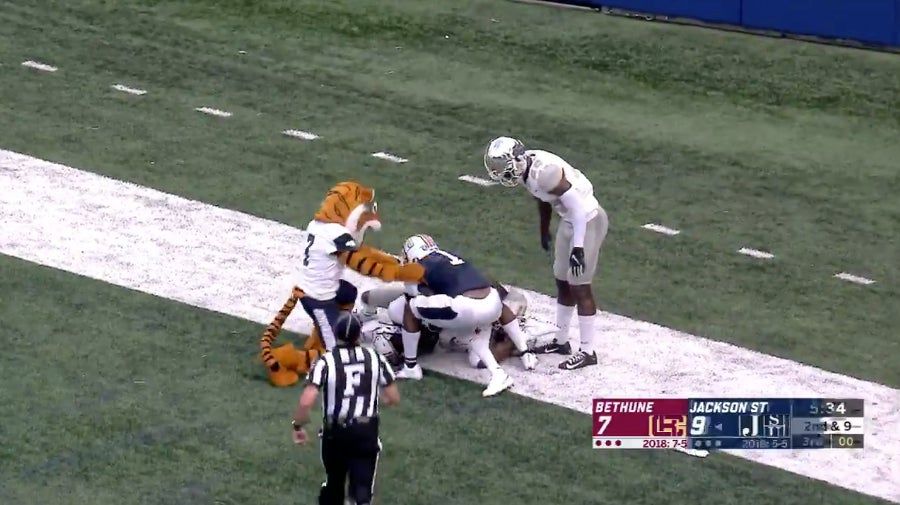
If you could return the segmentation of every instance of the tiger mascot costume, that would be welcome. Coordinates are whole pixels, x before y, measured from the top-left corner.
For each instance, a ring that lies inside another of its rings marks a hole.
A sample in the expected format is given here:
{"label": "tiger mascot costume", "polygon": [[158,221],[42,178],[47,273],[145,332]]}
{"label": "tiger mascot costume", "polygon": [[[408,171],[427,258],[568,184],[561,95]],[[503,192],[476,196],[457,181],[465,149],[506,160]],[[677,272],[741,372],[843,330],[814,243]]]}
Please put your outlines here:
{"label": "tiger mascot costume", "polygon": [[[423,268],[416,263],[401,264],[397,257],[375,248],[361,244],[368,229],[377,231],[381,227],[373,189],[352,181],[340,182],[330,189],[306,231],[307,242],[303,243],[304,257],[298,281],[284,305],[264,331],[260,341],[260,356],[267,370],[270,382],[275,386],[286,387],[295,384],[327,347],[318,322],[326,311],[352,310],[356,297],[356,287],[339,277],[344,268],[348,267],[361,274],[387,281],[419,282],[424,274]],[[301,349],[295,348],[291,342],[278,347],[272,347],[287,318],[299,303],[314,320],[314,328]]]}

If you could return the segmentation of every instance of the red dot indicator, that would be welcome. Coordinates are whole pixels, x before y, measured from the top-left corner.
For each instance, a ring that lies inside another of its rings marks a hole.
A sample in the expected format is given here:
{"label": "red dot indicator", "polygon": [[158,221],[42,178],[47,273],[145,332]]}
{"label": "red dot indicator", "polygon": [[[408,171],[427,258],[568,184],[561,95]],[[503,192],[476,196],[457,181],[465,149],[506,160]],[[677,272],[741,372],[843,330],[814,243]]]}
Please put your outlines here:
{"label": "red dot indicator", "polygon": [[602,441],[599,440],[595,440],[595,447],[601,447],[602,445]]}
{"label": "red dot indicator", "polygon": [[616,446],[621,446],[622,444],[621,440],[616,440],[615,443]]}
{"label": "red dot indicator", "polygon": [[604,443],[606,443],[606,446],[611,446],[612,444],[612,442],[608,440]]}

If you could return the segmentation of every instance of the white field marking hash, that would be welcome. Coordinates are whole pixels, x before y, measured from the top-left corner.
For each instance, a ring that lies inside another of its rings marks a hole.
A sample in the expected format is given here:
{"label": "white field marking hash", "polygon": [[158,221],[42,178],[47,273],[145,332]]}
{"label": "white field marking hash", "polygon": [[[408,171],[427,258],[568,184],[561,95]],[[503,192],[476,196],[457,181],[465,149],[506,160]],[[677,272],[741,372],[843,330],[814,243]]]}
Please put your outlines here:
{"label": "white field marking hash", "polygon": [[[302,230],[287,225],[0,149],[0,252],[30,261],[259,323],[261,332],[279,310],[290,291],[294,269],[302,254],[302,249],[271,245],[300,243]],[[537,371],[525,372],[514,359],[503,365],[514,380],[516,393],[589,414],[593,397],[621,397],[719,398],[726,397],[829,397],[866,399],[866,450],[747,451],[730,454],[900,503],[900,390],[606,312],[599,312],[596,320],[601,365],[572,373],[555,367],[561,356],[541,356]],[[485,384],[487,372],[469,367],[464,353],[438,353],[422,358],[423,365],[439,372]],[[528,331],[555,318],[555,298],[525,290],[532,322]],[[302,311],[295,311],[285,328],[308,334],[312,324]],[[346,277],[363,291],[382,284],[349,271]],[[240,335],[250,352],[255,352],[259,335]],[[572,325],[569,338],[578,339],[577,325]],[[585,448],[591,439],[585,434]]]}
{"label": "white field marking hash", "polygon": [[760,259],[772,259],[776,256],[771,253],[755,249],[743,247],[737,251],[738,253]]}
{"label": "white field marking hash", "polygon": [[202,113],[215,116],[226,118],[231,117],[232,113],[225,111],[213,108],[207,107],[199,107],[194,109]]}
{"label": "white field marking hash", "polygon": [[287,129],[281,133],[287,136],[296,138],[304,140],[314,140],[319,138],[319,136],[313,133],[300,130]]}
{"label": "white field marking hash", "polygon": [[373,157],[382,159],[390,161],[396,163],[405,163],[409,160],[389,153],[383,152],[377,152],[372,154]]}
{"label": "white field marking hash", "polygon": [[660,225],[652,223],[649,223],[642,226],[642,228],[652,231],[660,233],[665,235],[674,236],[680,234],[680,231],[675,229],[670,228]]}
{"label": "white field marking hash", "polygon": [[834,277],[847,281],[859,284],[866,285],[870,285],[875,283],[876,281],[868,278],[844,272],[840,272],[842,273],[835,274]]}
{"label": "white field marking hash", "polygon": [[126,93],[139,96],[144,95],[148,92],[142,89],[134,88],[121,84],[116,84],[110,87],[114,89]]}
{"label": "white field marking hash", "polygon": [[54,66],[38,62],[32,60],[28,60],[21,63],[21,65],[27,67],[47,72],[55,72],[59,69]]}
{"label": "white field marking hash", "polygon": [[487,187],[494,186],[498,184],[498,182],[471,175],[462,175],[458,177],[458,180],[471,183],[477,185]]}

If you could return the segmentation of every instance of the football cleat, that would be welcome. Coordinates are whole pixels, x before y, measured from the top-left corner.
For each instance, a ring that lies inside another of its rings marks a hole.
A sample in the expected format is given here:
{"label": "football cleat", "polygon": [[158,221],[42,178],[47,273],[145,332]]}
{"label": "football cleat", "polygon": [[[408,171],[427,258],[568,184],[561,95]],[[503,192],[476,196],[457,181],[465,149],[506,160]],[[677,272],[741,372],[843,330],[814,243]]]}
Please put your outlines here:
{"label": "football cleat", "polygon": [[534,347],[533,352],[537,354],[557,354],[568,355],[572,354],[571,344],[567,342],[561,344],[555,339],[549,343],[541,346]]}
{"label": "football cleat", "polygon": [[416,364],[413,368],[405,365],[395,374],[395,378],[399,379],[422,380],[423,376],[423,372],[420,365]]}
{"label": "football cleat", "polygon": [[492,377],[487,387],[482,393],[483,397],[488,397],[496,395],[512,386],[513,382],[512,378],[507,373],[501,369],[493,373]]}
{"label": "football cleat", "polygon": [[566,360],[559,364],[559,368],[565,370],[574,370],[593,365],[597,365],[598,363],[596,352],[589,354],[583,351],[579,351]]}
{"label": "football cleat", "polygon": [[523,366],[525,370],[533,370],[537,367],[538,360],[534,353],[530,352],[526,352],[521,355],[521,359]]}

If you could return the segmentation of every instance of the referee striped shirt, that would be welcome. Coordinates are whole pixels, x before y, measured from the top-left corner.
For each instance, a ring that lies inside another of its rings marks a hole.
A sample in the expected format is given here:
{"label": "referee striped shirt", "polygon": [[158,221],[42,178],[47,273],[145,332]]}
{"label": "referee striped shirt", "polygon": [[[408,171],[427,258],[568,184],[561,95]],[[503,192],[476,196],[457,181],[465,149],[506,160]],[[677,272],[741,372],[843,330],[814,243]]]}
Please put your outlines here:
{"label": "referee striped shirt", "polygon": [[324,353],[314,364],[307,377],[307,382],[322,390],[323,420],[324,427],[342,425],[356,419],[365,417],[373,418],[378,416],[378,404],[380,388],[392,384],[395,379],[393,370],[384,357],[369,347],[340,345]]}

